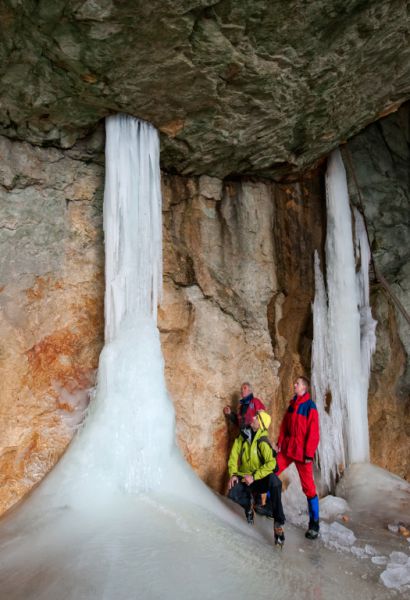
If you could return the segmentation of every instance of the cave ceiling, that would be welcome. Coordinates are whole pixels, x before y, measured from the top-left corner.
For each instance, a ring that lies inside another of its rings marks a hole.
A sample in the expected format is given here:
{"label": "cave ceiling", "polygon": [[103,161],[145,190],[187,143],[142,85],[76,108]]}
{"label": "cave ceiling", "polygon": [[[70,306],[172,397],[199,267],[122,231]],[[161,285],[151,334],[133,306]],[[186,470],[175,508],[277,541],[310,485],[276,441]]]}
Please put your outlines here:
{"label": "cave ceiling", "polygon": [[315,163],[337,145],[410,98],[410,57],[408,1],[402,0],[201,0],[63,0],[3,0],[0,5],[1,38],[0,43],[0,132],[11,138],[68,148],[97,125],[104,116],[121,111],[151,121],[160,131],[163,168],[184,174],[207,174],[221,177],[236,174],[276,177],[299,171]]}

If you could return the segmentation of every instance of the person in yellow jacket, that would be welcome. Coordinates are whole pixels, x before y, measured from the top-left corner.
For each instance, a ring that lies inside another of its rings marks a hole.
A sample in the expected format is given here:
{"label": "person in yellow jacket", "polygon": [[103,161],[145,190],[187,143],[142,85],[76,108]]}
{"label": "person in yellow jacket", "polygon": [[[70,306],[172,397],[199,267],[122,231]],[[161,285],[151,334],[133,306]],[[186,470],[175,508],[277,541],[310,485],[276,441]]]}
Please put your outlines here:
{"label": "person in yellow jacket", "polygon": [[252,420],[249,428],[243,429],[235,440],[232,447],[228,463],[229,477],[228,490],[228,498],[241,505],[244,509],[248,523],[253,524],[254,520],[254,495],[269,492],[269,501],[274,519],[275,544],[283,545],[284,539],[284,528],[285,518],[282,505],[281,496],[282,483],[274,472],[277,467],[276,460],[276,454],[267,437],[267,430],[271,421],[270,415],[261,410]]}

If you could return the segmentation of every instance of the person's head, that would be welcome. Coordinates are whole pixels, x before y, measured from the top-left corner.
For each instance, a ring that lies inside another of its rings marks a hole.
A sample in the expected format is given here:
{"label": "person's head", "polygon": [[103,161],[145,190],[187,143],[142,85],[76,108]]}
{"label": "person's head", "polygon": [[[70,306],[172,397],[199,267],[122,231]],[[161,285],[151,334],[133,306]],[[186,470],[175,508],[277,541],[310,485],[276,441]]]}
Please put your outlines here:
{"label": "person's head", "polygon": [[264,411],[259,411],[253,418],[250,424],[251,427],[254,432],[256,432],[261,428],[265,430],[267,430],[271,422],[271,417]]}
{"label": "person's head", "polygon": [[241,397],[244,398],[247,396],[252,393],[252,385],[248,382],[243,382],[241,385]]}
{"label": "person's head", "polygon": [[302,396],[308,391],[309,387],[309,381],[306,377],[301,376],[296,379],[296,380],[294,384],[294,390],[297,396]]}

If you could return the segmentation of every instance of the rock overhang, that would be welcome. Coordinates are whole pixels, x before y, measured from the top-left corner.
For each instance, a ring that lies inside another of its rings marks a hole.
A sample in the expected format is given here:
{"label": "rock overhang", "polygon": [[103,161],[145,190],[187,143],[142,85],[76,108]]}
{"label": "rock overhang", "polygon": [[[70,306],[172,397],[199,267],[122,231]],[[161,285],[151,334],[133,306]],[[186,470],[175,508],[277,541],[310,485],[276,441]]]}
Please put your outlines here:
{"label": "rock overhang", "polygon": [[408,8],[406,0],[386,0],[376,3],[369,0],[292,0],[286,3],[276,0],[188,0],[137,2],[130,0],[41,0],[3,5],[2,14],[0,128],[3,135],[36,143],[69,147],[110,113],[122,111],[152,122],[161,131],[161,158],[164,169],[186,175],[208,174],[222,178],[235,173],[277,178],[305,169],[368,124],[410,98],[410,57]]}

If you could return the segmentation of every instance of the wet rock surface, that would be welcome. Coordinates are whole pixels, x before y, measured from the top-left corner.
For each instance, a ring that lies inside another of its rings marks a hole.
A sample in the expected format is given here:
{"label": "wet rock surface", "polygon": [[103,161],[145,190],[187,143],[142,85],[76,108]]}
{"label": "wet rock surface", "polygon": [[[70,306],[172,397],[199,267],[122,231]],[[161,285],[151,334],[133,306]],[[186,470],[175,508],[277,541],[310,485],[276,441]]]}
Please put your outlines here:
{"label": "wet rock surface", "polygon": [[146,3],[82,0],[31,0],[21,3],[3,2],[0,14],[2,33],[0,44],[0,128],[9,137],[69,147],[108,114],[121,111],[151,121],[162,133],[162,166],[182,174],[205,174],[221,177],[236,173],[278,176],[310,165],[338,144],[410,97],[410,59],[408,7],[406,0],[358,0],[306,1],[236,0],[202,0],[154,1]]}

